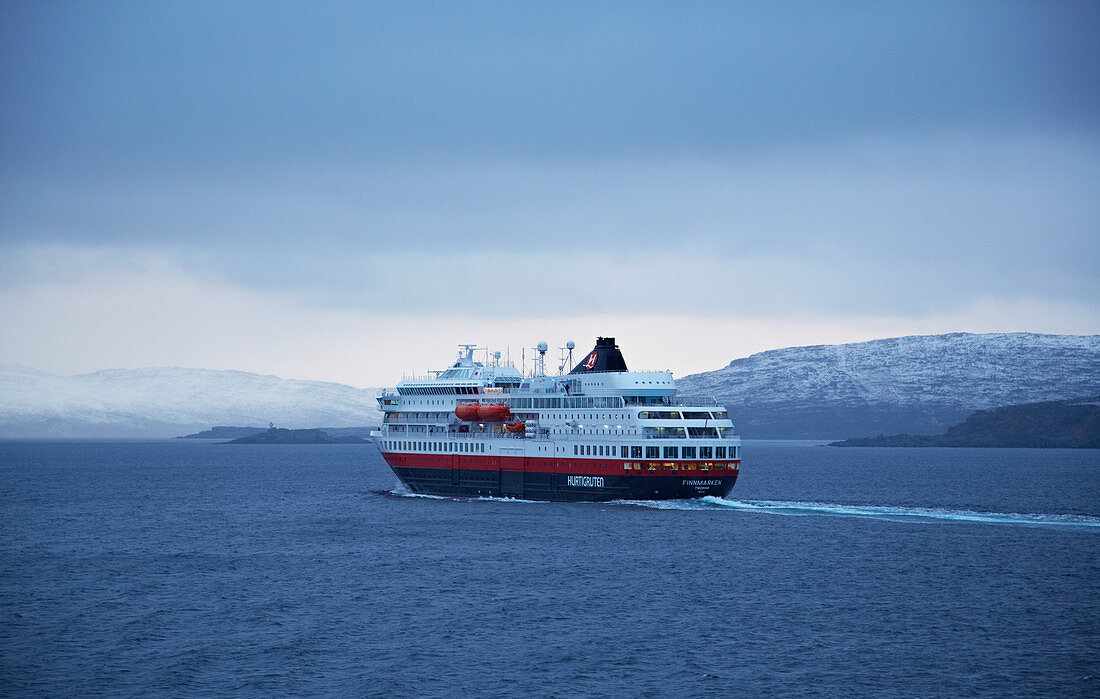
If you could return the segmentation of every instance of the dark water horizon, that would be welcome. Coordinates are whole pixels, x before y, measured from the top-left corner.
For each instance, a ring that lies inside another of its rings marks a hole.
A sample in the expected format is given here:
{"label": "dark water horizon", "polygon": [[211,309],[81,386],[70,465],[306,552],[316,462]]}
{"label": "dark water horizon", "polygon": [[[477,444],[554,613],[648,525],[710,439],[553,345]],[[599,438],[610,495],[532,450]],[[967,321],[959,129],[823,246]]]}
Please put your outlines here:
{"label": "dark water horizon", "polygon": [[729,498],[678,502],[557,503],[413,496],[403,491],[372,445],[220,445],[191,441],[0,441],[0,694],[39,695],[635,695],[1096,696],[1100,691],[1100,454],[1095,450],[830,448],[797,441],[746,441],[741,476]]}

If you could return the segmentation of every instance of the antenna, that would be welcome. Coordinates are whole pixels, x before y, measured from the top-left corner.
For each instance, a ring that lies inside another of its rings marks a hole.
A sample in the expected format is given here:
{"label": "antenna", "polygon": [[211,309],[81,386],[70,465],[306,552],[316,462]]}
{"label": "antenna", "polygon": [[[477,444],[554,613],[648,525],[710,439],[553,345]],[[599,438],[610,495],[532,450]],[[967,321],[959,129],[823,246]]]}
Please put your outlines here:
{"label": "antenna", "polygon": [[[573,363],[573,350],[575,347],[575,343],[571,340],[566,342],[565,347],[558,349],[562,350],[561,357],[561,363],[559,367],[559,375],[563,375],[565,367],[572,367]],[[568,351],[568,358],[566,358],[566,351]]]}
{"label": "antenna", "polygon": [[459,344],[458,346],[460,349],[460,358],[464,358],[471,361],[473,360],[473,352],[477,348],[476,344]]}
{"label": "antenna", "polygon": [[536,362],[536,376],[545,376],[545,355],[548,349],[548,344],[544,341],[540,341],[535,348],[539,355],[539,356]]}

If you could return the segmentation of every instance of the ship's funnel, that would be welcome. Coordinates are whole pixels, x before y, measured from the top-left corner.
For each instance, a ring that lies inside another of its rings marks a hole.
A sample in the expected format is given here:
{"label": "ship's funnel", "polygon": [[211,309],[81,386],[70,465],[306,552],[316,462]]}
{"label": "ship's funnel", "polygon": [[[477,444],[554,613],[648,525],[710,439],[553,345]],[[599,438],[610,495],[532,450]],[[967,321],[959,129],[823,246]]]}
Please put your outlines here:
{"label": "ship's funnel", "polygon": [[594,349],[579,363],[573,368],[570,374],[575,374],[591,372],[624,372],[628,371],[625,361],[613,338],[598,337]]}

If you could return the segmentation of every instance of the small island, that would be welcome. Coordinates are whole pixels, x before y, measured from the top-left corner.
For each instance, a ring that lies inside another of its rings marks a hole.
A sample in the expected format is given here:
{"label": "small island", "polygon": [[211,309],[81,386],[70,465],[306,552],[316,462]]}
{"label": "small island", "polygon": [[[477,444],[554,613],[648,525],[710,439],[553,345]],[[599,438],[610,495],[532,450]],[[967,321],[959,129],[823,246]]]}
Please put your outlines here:
{"label": "small island", "polygon": [[854,447],[975,447],[1048,448],[1100,448],[1100,397],[1044,402],[1008,406],[991,410],[978,410],[963,422],[950,428],[942,435],[883,435],[832,442],[827,446]]}
{"label": "small island", "polygon": [[[211,440],[215,439],[230,440],[241,437],[247,437],[264,432],[269,428],[240,426],[215,426],[211,428],[195,433],[176,437],[176,439],[190,439]],[[361,426],[359,427],[322,427],[316,428],[333,437],[340,437],[353,436],[366,439],[376,427],[372,426]]]}
{"label": "small island", "polygon": [[335,437],[320,429],[291,429],[271,427],[267,430],[234,439],[223,444],[366,444],[370,442],[357,436],[350,435]]}
{"label": "small island", "polygon": [[215,426],[211,428],[200,432],[177,437],[177,439],[232,439],[247,436],[262,432],[266,429],[262,427],[220,426]]}

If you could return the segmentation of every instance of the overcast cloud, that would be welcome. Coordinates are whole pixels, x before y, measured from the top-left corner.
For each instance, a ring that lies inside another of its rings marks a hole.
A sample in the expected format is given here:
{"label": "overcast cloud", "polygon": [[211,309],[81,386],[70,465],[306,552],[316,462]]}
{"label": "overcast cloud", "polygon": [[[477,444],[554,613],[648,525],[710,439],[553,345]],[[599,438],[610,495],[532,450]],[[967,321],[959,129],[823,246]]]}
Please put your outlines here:
{"label": "overcast cloud", "polygon": [[657,4],[185,4],[12,2],[0,6],[0,89],[0,339],[0,360],[64,373],[119,366],[178,365],[270,371],[287,376],[381,385],[403,370],[444,364],[454,342],[489,342],[512,347],[616,333],[629,356],[682,373],[715,368],[737,355],[774,347],[923,332],[1015,330],[1100,333],[1100,48],[1100,11],[1093,3],[877,3]]}

